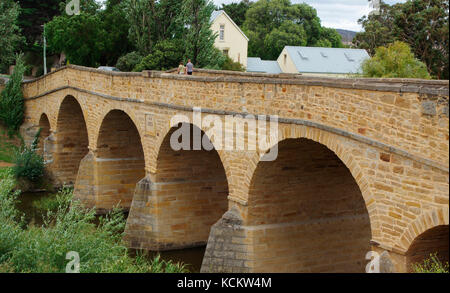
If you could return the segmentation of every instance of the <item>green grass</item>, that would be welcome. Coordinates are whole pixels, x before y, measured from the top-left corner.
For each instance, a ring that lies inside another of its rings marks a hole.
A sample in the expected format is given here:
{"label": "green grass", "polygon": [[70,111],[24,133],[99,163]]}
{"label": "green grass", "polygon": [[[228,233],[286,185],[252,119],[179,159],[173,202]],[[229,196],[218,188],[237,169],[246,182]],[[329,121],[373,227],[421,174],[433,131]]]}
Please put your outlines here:
{"label": "green grass", "polygon": [[68,261],[65,255],[72,250],[80,255],[80,272],[108,273],[112,272],[121,273],[183,272],[187,272],[185,264],[168,262],[156,257],[150,261],[141,254],[133,258],[122,241],[123,232],[125,225],[124,214],[117,208],[109,214],[100,218],[98,225],[94,223],[95,213],[94,209],[87,210],[78,202],[73,200],[66,190],[60,193],[56,211],[49,211],[44,219],[44,224],[40,227],[24,225],[24,219],[17,209],[15,203],[20,197],[19,192],[12,192],[16,183],[10,168],[0,170],[0,272],[17,272],[50,273],[65,272]]}
{"label": "green grass", "polygon": [[5,131],[0,129],[0,161],[9,163],[13,163],[13,162],[15,158],[15,153],[18,148],[13,144],[6,139],[7,136]]}

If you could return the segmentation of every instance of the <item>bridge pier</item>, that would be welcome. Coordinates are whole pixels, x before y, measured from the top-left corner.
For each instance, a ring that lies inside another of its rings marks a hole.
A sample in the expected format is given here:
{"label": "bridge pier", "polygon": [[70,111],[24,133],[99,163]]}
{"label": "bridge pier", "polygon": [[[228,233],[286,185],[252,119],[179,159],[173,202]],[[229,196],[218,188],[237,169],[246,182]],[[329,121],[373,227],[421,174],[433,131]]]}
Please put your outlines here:
{"label": "bridge pier", "polygon": [[74,199],[80,200],[84,206],[91,208],[95,207],[98,213],[103,213],[108,211],[115,207],[119,207],[125,210],[129,210],[136,187],[136,182],[145,175],[144,164],[143,158],[100,158],[96,151],[91,150],[80,162],[77,178],[74,190]]}

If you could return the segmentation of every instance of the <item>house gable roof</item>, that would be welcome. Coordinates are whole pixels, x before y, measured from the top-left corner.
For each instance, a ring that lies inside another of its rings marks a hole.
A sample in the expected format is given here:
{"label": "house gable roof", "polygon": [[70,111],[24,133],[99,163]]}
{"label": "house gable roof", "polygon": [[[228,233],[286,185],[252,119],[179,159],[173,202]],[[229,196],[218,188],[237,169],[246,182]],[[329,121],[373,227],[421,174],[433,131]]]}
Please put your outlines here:
{"label": "house gable roof", "polygon": [[238,30],[244,37],[248,42],[249,40],[248,38],[241,29],[236,24],[227,13],[223,10],[219,10],[217,11],[213,11],[213,13],[211,15],[210,22],[213,23],[220,15],[224,14],[226,18],[228,18],[230,21]]}
{"label": "house gable roof", "polygon": [[309,47],[291,46],[287,46],[285,47],[297,70],[301,73],[313,73],[336,74],[352,74],[359,73],[362,62],[370,57],[366,50],[361,49],[339,48]]}

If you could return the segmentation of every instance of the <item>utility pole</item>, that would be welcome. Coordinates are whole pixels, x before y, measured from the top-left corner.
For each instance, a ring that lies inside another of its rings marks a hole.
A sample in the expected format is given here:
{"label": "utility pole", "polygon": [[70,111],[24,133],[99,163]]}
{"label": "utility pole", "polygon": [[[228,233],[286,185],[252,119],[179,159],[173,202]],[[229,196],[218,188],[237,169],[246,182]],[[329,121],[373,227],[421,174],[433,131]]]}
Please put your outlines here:
{"label": "utility pole", "polygon": [[44,65],[43,63],[44,71],[44,75],[48,74],[47,73],[46,60],[46,42],[45,29],[45,25],[46,24],[42,25],[43,29],[43,59]]}

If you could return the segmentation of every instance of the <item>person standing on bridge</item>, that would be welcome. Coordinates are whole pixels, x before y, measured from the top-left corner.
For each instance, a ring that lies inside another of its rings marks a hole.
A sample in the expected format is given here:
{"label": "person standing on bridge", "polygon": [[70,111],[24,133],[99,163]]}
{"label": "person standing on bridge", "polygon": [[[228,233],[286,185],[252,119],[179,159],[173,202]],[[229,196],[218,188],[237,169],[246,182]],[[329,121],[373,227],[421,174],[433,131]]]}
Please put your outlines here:
{"label": "person standing on bridge", "polygon": [[188,59],[188,63],[186,65],[186,70],[188,75],[192,75],[193,74],[194,66],[191,61],[191,59]]}
{"label": "person standing on bridge", "polygon": [[177,70],[177,74],[181,75],[185,74],[186,69],[185,68],[183,61],[181,61]]}

